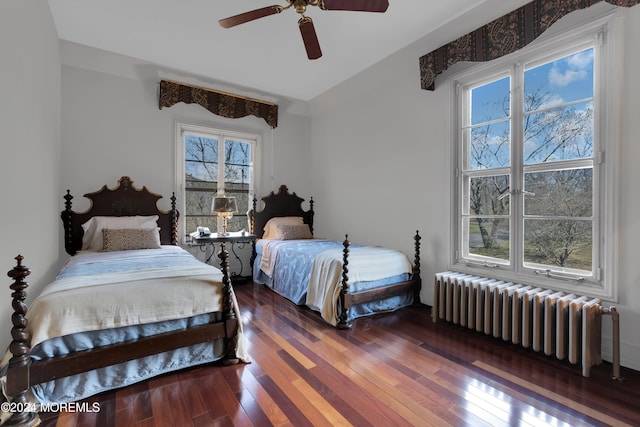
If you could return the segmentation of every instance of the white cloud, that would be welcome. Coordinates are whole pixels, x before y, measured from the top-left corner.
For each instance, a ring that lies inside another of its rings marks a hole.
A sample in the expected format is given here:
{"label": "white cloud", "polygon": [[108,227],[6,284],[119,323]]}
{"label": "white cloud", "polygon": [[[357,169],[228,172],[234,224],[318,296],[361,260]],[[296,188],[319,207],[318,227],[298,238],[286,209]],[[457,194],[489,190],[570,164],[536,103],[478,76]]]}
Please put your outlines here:
{"label": "white cloud", "polygon": [[571,56],[566,59],[567,69],[563,73],[555,63],[551,69],[548,76],[550,85],[560,87],[564,87],[576,81],[585,79],[588,75],[587,69],[593,66],[593,62],[594,58],[593,54],[593,50],[588,50]]}
{"label": "white cloud", "polygon": [[563,87],[568,85],[575,81],[581,80],[587,78],[587,72],[583,70],[572,70],[570,69],[563,73],[555,66],[549,71],[549,82],[552,86],[556,86]]}
{"label": "white cloud", "polygon": [[547,97],[539,108],[542,109],[548,108],[554,106],[563,104],[565,102],[563,98],[558,94],[551,94],[548,98]]}
{"label": "white cloud", "polygon": [[592,66],[594,58],[593,50],[589,50],[570,56],[567,61],[570,67],[574,69],[584,69]]}

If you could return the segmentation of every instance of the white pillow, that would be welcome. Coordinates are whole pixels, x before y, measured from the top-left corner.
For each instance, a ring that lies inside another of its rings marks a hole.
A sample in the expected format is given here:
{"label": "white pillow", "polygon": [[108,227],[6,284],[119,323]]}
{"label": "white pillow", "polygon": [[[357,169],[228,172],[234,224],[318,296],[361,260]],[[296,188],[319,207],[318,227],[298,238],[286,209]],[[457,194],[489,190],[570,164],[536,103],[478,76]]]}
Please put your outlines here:
{"label": "white pillow", "polygon": [[264,231],[263,238],[266,239],[279,239],[277,227],[280,225],[297,225],[304,224],[302,217],[275,217],[268,220],[263,230]]}
{"label": "white pillow", "polygon": [[117,217],[97,216],[93,217],[82,225],[84,231],[82,247],[83,250],[88,250],[103,251],[103,234],[102,230],[105,228],[118,229],[126,229],[157,228],[158,215],[153,216],[127,216]]}

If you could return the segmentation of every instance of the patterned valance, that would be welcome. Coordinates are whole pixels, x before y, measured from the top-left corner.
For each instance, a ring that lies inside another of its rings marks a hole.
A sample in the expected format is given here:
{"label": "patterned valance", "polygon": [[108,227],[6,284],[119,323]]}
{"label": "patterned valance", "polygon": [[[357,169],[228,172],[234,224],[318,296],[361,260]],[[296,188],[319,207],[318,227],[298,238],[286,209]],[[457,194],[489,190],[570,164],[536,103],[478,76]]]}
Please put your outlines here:
{"label": "patterned valance", "polygon": [[200,105],[209,111],[217,115],[228,118],[238,118],[252,115],[264,119],[271,128],[277,127],[278,117],[278,105],[263,101],[205,88],[197,87],[163,79],[160,83],[159,106],[161,110],[164,107],[170,107],[179,102],[183,102],[188,104],[195,103]]}
{"label": "patterned valance", "polygon": [[[506,15],[505,15],[478,29],[425,55],[420,58],[420,76],[422,89],[433,90],[436,76],[456,63],[464,61],[473,62],[488,61],[511,53],[529,44],[544,32],[554,23],[564,16],[573,11],[586,8],[602,1],[602,0],[535,0]],[[619,6],[630,7],[638,4],[640,0],[604,0],[608,3]]]}

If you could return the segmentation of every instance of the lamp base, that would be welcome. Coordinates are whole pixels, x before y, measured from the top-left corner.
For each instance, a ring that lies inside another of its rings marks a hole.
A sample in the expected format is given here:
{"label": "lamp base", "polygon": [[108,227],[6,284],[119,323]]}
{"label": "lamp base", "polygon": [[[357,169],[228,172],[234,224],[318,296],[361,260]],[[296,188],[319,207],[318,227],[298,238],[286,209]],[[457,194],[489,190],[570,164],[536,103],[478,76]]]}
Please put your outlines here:
{"label": "lamp base", "polygon": [[229,233],[227,231],[227,225],[228,217],[229,216],[225,215],[223,217],[223,225],[222,232],[217,234],[219,235],[218,236],[224,237],[229,235]]}

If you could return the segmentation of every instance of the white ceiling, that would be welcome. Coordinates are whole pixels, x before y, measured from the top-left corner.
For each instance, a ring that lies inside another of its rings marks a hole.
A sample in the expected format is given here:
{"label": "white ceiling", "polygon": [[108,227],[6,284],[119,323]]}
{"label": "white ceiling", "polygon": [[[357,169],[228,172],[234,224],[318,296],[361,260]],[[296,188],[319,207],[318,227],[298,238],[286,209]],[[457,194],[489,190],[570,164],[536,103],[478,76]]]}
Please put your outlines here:
{"label": "white ceiling", "polygon": [[[313,19],[323,53],[320,59],[308,61],[297,23],[299,15],[292,9],[228,29],[220,27],[217,20],[273,4],[287,5],[285,0],[48,0],[60,39],[137,58],[235,87],[259,91],[265,94],[308,101],[404,47],[453,21],[476,13],[479,7],[486,12],[488,8],[496,9],[500,14],[518,7],[530,0],[392,0],[386,13],[339,11],[325,11],[310,6],[305,14]],[[467,27],[461,34],[475,29]]]}

